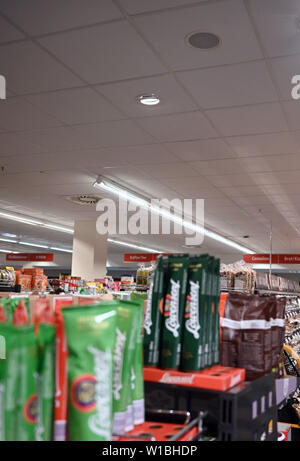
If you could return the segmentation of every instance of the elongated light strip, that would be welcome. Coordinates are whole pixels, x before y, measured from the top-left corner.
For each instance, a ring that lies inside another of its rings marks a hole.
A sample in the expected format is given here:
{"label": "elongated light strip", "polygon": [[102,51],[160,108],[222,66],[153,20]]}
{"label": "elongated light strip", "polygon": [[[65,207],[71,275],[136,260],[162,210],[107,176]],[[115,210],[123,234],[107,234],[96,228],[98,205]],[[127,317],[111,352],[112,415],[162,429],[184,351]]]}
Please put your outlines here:
{"label": "elongated light strip", "polygon": [[51,229],[63,232],[73,234],[74,230],[71,228],[54,224],[49,223],[45,223],[41,221],[37,220],[24,216],[16,215],[11,213],[3,212],[5,211],[0,211],[0,217],[2,217],[23,223],[42,227]]}
{"label": "elongated light strip", "polygon": [[124,189],[112,184],[109,184],[103,181],[95,181],[94,186],[105,190],[138,205],[165,217],[171,221],[177,223],[181,224],[185,227],[190,229],[196,232],[203,233],[208,237],[226,245],[248,254],[254,254],[255,252],[241,245],[214,232],[192,223],[184,220],[178,216],[174,215],[166,210],[163,210],[158,207],[152,205],[151,203],[144,199],[140,198],[134,194],[129,192]]}
{"label": "elongated light strip", "polygon": [[24,245],[33,247],[42,248],[49,249],[49,246],[37,244],[35,244],[27,242],[19,241],[20,242],[16,242],[20,245]]}
{"label": "elongated light strip", "polygon": [[3,242],[14,243],[18,243],[17,240],[7,239],[4,238],[0,238],[0,241]]}
{"label": "elongated light strip", "polygon": [[30,218],[23,217],[16,215],[0,211],[0,216],[5,218],[17,221],[28,224],[33,225],[41,225],[44,224],[40,221],[34,220]]}
{"label": "elongated light strip", "polygon": [[69,253],[73,253],[73,250],[66,249],[55,247],[50,247],[50,249],[63,252]]}
{"label": "elongated light strip", "polygon": [[74,230],[70,228],[67,228],[63,226],[57,225],[47,224],[43,224],[43,227],[55,230],[72,234],[74,233]]}
{"label": "elongated light strip", "polygon": [[141,250],[152,253],[162,253],[159,251],[146,247],[125,242],[124,241],[120,241],[108,238],[107,241],[111,243],[136,249]]}

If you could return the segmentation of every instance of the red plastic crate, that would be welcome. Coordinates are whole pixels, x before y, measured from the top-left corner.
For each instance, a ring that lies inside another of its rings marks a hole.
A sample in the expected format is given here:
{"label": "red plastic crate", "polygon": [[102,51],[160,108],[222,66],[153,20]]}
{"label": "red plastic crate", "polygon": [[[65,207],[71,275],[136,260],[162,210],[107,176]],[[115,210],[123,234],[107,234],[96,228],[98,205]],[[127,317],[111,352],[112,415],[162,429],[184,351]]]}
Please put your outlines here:
{"label": "red plastic crate", "polygon": [[[167,442],[169,440],[181,431],[185,427],[184,425],[167,423],[155,422],[148,421],[137,426],[131,431],[127,433],[127,437],[119,437],[118,441],[140,441],[144,440],[161,441]],[[196,426],[192,428],[181,437],[176,440],[180,441],[190,441],[196,436],[198,432],[198,428]]]}

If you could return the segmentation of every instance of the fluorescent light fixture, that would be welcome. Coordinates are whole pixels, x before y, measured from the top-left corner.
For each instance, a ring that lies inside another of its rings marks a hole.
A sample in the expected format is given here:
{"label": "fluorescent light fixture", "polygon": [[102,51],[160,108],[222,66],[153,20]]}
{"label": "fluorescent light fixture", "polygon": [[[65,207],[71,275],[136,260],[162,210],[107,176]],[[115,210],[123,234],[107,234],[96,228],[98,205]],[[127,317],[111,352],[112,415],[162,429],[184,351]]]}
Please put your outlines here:
{"label": "fluorescent light fixture", "polygon": [[74,233],[74,231],[73,229],[58,225],[50,224],[43,224],[43,228],[44,227],[55,230],[72,234]]}
{"label": "fluorescent light fixture", "polygon": [[111,243],[136,249],[141,250],[152,253],[162,253],[161,251],[157,251],[157,250],[142,246],[133,244],[126,242],[112,239],[108,238],[107,241]]}
{"label": "fluorescent light fixture", "polygon": [[41,225],[44,224],[40,221],[35,220],[30,218],[24,218],[20,216],[0,211],[0,216],[6,218],[6,219],[10,219],[24,223],[32,225]]}
{"label": "fluorescent light fixture", "polygon": [[16,234],[6,233],[2,233],[2,236],[11,238],[15,238],[18,236]]}
{"label": "fluorescent light fixture", "polygon": [[50,249],[57,251],[65,252],[69,253],[73,253],[73,250],[66,249],[54,247],[50,247]]}
{"label": "fluorescent light fixture", "polygon": [[0,238],[0,241],[4,242],[13,243],[19,243],[15,240],[2,238]]}
{"label": "fluorescent light fixture", "polygon": [[[2,217],[23,223],[33,225],[35,225],[55,230],[72,234],[74,233],[74,230],[71,228],[54,224],[49,223],[45,223],[41,221],[36,220],[29,217],[17,215],[5,212],[6,211],[0,211],[0,217]],[[10,234],[2,234],[5,235],[10,236]],[[13,234],[11,234],[11,236],[16,236]]]}
{"label": "fluorescent light fixture", "polygon": [[141,95],[137,98],[138,100],[141,104],[150,106],[159,104],[160,103],[160,99],[154,94],[143,94],[145,95]]}
{"label": "fluorescent light fixture", "polygon": [[0,249],[0,252],[5,253],[13,253],[11,251]]}
{"label": "fluorescent light fixture", "polygon": [[134,203],[142,207],[149,209],[150,212],[153,212],[168,219],[173,222],[178,223],[187,228],[199,233],[204,233],[204,235],[208,237],[233,248],[239,251],[243,252],[247,254],[254,254],[255,252],[235,242],[216,233],[191,222],[185,220],[180,217],[173,214],[168,211],[155,206],[145,199],[139,197],[133,193],[128,191],[125,189],[114,184],[112,184],[102,180],[94,182],[94,186],[105,190],[109,192]]}
{"label": "fluorescent light fixture", "polygon": [[27,242],[26,242],[21,241],[17,243],[20,245],[23,245],[35,247],[49,249],[49,246],[37,244],[35,244]]}
{"label": "fluorescent light fixture", "polygon": [[95,188],[96,187],[100,188],[127,200],[138,205],[146,208],[150,208],[150,202],[143,198],[139,197],[136,195],[129,192],[128,191],[113,184],[102,181],[98,182],[97,181],[93,184]]}

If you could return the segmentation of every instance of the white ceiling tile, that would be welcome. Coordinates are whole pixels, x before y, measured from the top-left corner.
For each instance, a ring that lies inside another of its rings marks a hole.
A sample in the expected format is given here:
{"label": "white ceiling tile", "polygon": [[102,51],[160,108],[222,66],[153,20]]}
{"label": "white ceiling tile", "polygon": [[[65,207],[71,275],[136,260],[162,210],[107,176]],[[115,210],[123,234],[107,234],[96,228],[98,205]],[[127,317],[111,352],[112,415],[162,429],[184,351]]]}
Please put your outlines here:
{"label": "white ceiling tile", "polygon": [[97,147],[124,146],[153,143],[154,139],[134,122],[130,120],[122,120],[118,121],[114,121],[91,124],[83,125],[79,125],[74,128],[81,141],[80,141],[83,146],[92,148]]}
{"label": "white ceiling tile", "polygon": [[299,0],[246,0],[250,8],[258,29],[263,45],[267,52],[268,56],[272,57],[299,53],[300,39],[300,31],[297,22],[299,20],[300,8]]}
{"label": "white ceiling tile", "polygon": [[37,128],[45,128],[62,125],[59,121],[42,110],[40,110],[25,100],[19,97],[13,97],[0,102],[0,113],[1,127],[9,131],[29,130]]}
{"label": "white ceiling tile", "polygon": [[300,170],[295,170],[297,171],[282,171],[270,173],[255,173],[255,181],[257,184],[268,185],[290,184],[297,183],[299,184],[300,178]]}
{"label": "white ceiling tile", "polygon": [[85,123],[90,123],[111,120],[117,120],[125,117],[117,110],[117,109],[94,90],[91,88],[78,88],[74,89],[64,90],[29,96],[25,98],[33,104],[66,123],[70,124]]}
{"label": "white ceiling tile", "polygon": [[222,187],[221,190],[225,195],[225,196],[232,197],[248,197],[260,195],[261,193],[265,192],[263,187],[255,185],[256,186],[250,186],[246,185],[244,186],[226,187]]}
{"label": "white ceiling tile", "polygon": [[12,25],[5,19],[1,16],[0,17],[0,43],[3,43],[11,41],[23,39],[26,36],[23,36],[25,35]]}
{"label": "white ceiling tile", "polygon": [[279,196],[277,195],[292,194],[298,194],[299,192],[299,184],[297,183],[287,183],[283,184],[267,184],[263,186],[264,190],[269,194]]}
{"label": "white ceiling tile", "polygon": [[[291,91],[293,86],[291,80],[294,75],[299,75],[300,61],[300,56],[298,53],[297,55],[281,57],[277,58],[269,59],[268,61],[270,65],[274,79],[279,89],[282,98],[287,99],[291,99]],[[300,49],[298,46],[298,50]]]}
{"label": "white ceiling tile", "polygon": [[50,33],[65,29],[84,26],[96,23],[121,18],[121,13],[111,0],[89,0],[88,4],[82,0],[51,0],[51,2],[43,2],[36,0],[10,0],[0,2],[0,10],[8,16],[13,21],[24,29],[31,36]]}
{"label": "white ceiling tile", "polygon": [[247,168],[241,163],[240,159],[223,159],[225,160],[220,160],[200,161],[188,163],[203,175],[207,176],[224,174],[225,175],[229,174],[242,173],[247,173]]}
{"label": "white ceiling tile", "polygon": [[163,2],[160,0],[151,0],[151,2],[148,0],[120,0],[120,3],[125,9],[129,14],[137,14],[147,12],[164,9],[169,8],[184,6],[192,4],[198,3],[206,0],[163,0]]}
{"label": "white ceiling tile", "polygon": [[127,78],[147,76],[165,72],[166,70],[151,50],[140,37],[131,25],[125,21],[118,21],[113,23],[100,25],[45,37],[38,41],[49,50],[89,83],[99,83],[119,80]]}
{"label": "white ceiling tile", "polygon": [[239,164],[248,172],[254,172],[252,173],[261,172],[278,172],[287,170],[300,169],[300,154],[284,154],[282,155],[269,155],[265,157],[255,157],[255,160],[251,157],[241,158],[239,160]]}
{"label": "white ceiling tile", "polygon": [[184,163],[180,163],[164,164],[159,164],[159,168],[154,164],[141,166],[142,171],[148,174],[154,178],[171,178],[190,177],[197,176],[200,174]]}
{"label": "white ceiling tile", "polygon": [[205,187],[206,188],[213,188],[210,183],[205,177],[198,175],[199,176],[192,177],[188,176],[188,177],[174,177],[162,179],[161,182],[165,185],[172,188],[172,189],[176,190],[176,188],[182,188],[182,191],[187,192],[187,191],[191,191],[195,192],[200,189]]}
{"label": "white ceiling tile", "polygon": [[78,149],[83,146],[82,139],[79,133],[74,129],[70,127],[64,126],[62,127],[58,127],[50,128],[39,130],[35,130],[28,132],[24,132],[24,138],[29,142],[42,147],[49,152],[54,152],[58,150],[63,150]]}
{"label": "white ceiling tile", "polygon": [[252,175],[244,174],[227,174],[225,175],[222,174],[218,175],[210,176],[209,179],[213,185],[214,184],[217,187],[224,187],[245,186],[251,186],[255,184],[255,180],[250,176]]}
{"label": "white ceiling tile", "polygon": [[[41,153],[33,155],[33,154],[11,156],[7,157],[0,157],[0,165],[5,167],[5,174],[9,173],[36,172],[46,170],[57,170],[58,165],[60,169],[67,170],[73,165],[78,166],[82,164],[78,161],[78,157],[74,155],[74,151],[70,151],[68,152],[62,152],[54,154],[47,153],[46,155],[41,154]],[[83,151],[82,159],[86,155]],[[1,185],[1,178],[0,183]]]}
{"label": "white ceiling tile", "polygon": [[6,76],[7,85],[12,91],[19,94],[39,92],[83,85],[81,81],[61,64],[35,44],[29,41],[24,41],[1,46],[0,51],[1,73]]}
{"label": "white ceiling tile", "polygon": [[288,131],[288,127],[285,120],[284,115],[280,106],[278,103],[267,103],[256,105],[230,108],[216,109],[206,111],[206,114],[224,136],[240,135],[245,134],[257,134],[267,132]]}
{"label": "white ceiling tile", "polygon": [[293,134],[286,132],[274,133],[257,135],[245,136],[227,137],[226,139],[238,156],[243,157],[252,156],[269,155],[291,153],[299,153],[299,147]]}
{"label": "white ceiling tile", "polygon": [[[132,117],[147,116],[187,111],[197,109],[197,107],[192,101],[190,97],[176,81],[174,77],[170,75],[163,75],[161,76],[145,78],[97,86],[98,90],[109,99],[126,114]],[[147,106],[138,102],[138,97],[144,94],[154,94],[160,98],[160,103],[155,106]]]}
{"label": "white ceiling tile", "polygon": [[124,166],[125,165],[140,165],[157,164],[171,162],[178,162],[178,159],[170,153],[162,146],[158,144],[150,144],[148,145],[128,146],[93,149],[88,149],[80,150],[77,152],[72,151],[73,158],[75,162],[88,167],[93,166],[99,168]]}
{"label": "white ceiling tile", "polygon": [[29,141],[26,133],[21,132],[19,133],[0,133],[0,156],[6,156],[24,154],[31,154],[45,152],[48,150]]}
{"label": "white ceiling tile", "polygon": [[286,113],[289,125],[292,131],[293,130],[298,130],[299,128],[300,107],[299,101],[297,100],[289,101],[287,101],[282,103]]}
{"label": "white ceiling tile", "polygon": [[184,140],[202,138],[216,137],[217,133],[206,119],[202,113],[197,111],[187,113],[153,117],[148,117],[139,119],[139,124],[148,132],[157,139],[163,142]]}
{"label": "white ceiling tile", "polygon": [[185,86],[197,100],[202,108],[209,108],[240,105],[276,101],[278,98],[267,69],[265,62],[261,61],[237,64],[215,68],[195,70],[177,73],[179,78]]}
{"label": "white ceiling tile", "polygon": [[1,184],[3,187],[11,185],[12,181],[20,187],[23,185],[28,186],[35,185],[33,186],[48,185],[63,185],[69,183],[93,183],[93,178],[86,174],[75,170],[70,169],[62,171],[56,170],[57,171],[34,172],[29,172],[17,173],[10,175],[5,175],[1,176]]}
{"label": "white ceiling tile", "polygon": [[[232,63],[249,60],[260,59],[262,55],[243,3],[238,0],[230,0],[223,2],[211,2],[188,8],[138,16],[134,20],[140,30],[151,42],[156,49],[173,70],[180,70]],[[221,38],[221,44],[213,50],[201,50],[193,48],[185,42],[185,37],[193,31],[204,31],[213,32]]]}
{"label": "white ceiling tile", "polygon": [[227,143],[220,139],[209,139],[205,140],[201,140],[165,143],[166,147],[178,157],[185,161],[208,160],[213,159],[234,157],[237,155],[231,152],[231,150]]}

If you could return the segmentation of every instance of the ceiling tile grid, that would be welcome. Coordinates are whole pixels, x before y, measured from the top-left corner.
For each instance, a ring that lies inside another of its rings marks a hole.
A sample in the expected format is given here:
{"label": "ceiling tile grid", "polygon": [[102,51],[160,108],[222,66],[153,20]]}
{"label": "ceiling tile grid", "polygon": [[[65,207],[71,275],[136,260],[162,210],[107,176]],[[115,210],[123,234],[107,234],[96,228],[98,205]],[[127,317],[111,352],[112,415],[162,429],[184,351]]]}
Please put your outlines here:
{"label": "ceiling tile grid", "polygon": [[[0,105],[0,166],[4,167],[0,180],[3,200],[16,202],[23,187],[22,207],[45,213],[45,207],[60,219],[73,214],[87,216],[90,212],[61,199],[65,194],[92,193],[95,175],[101,174],[149,195],[203,198],[207,200],[207,220],[213,225],[243,242],[240,232],[253,222],[251,245],[258,245],[261,238],[255,230],[261,223],[258,211],[264,205],[274,221],[275,231],[292,233],[299,219],[297,202],[300,165],[300,131],[299,127],[300,103],[291,100],[291,76],[300,73],[300,35],[299,20],[300,8],[298,0],[202,0],[116,0],[64,1],[54,0],[45,7],[37,0],[0,2],[0,51],[1,73],[6,76],[9,98]],[[196,31],[212,32],[220,37],[220,45],[213,50],[197,50],[187,44],[186,35]],[[146,107],[137,102],[138,95],[154,93],[162,100],[158,106]],[[253,217],[246,220],[244,212]],[[278,247],[283,244],[278,236]]]}

